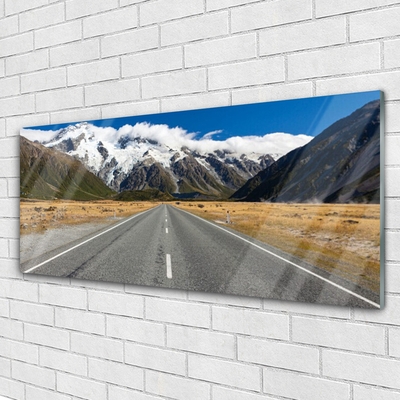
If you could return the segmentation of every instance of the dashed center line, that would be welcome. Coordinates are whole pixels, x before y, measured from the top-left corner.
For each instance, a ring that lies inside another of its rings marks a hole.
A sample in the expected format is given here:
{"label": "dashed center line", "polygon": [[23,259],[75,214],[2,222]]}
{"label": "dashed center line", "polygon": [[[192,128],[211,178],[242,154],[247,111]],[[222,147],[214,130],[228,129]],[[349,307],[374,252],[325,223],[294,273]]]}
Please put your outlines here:
{"label": "dashed center line", "polygon": [[166,228],[166,232],[168,235],[168,228]]}
{"label": "dashed center line", "polygon": [[172,279],[172,271],[171,260],[171,256],[170,254],[166,254],[166,259],[167,273],[167,277],[168,279]]}

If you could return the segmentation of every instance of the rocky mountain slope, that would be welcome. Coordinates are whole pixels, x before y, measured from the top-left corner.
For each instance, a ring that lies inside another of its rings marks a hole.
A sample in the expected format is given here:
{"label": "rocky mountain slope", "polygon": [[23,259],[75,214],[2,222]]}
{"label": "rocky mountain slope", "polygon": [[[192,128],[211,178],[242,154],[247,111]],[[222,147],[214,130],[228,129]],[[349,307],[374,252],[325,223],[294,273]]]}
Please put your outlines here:
{"label": "rocky mountain slope", "polygon": [[334,203],[359,202],[368,202],[379,203],[380,171],[380,100],[368,103],[347,117],[340,120],[333,124],[307,144],[290,152],[259,173],[233,194],[231,198],[249,201],[296,202],[330,202]]}
{"label": "rocky mountain slope", "polygon": [[60,152],[53,149],[49,149],[37,143],[33,143],[22,136],[20,138],[20,193],[22,198],[51,199],[58,198],[78,200],[96,200],[104,198],[108,198],[115,193],[115,192],[105,185],[103,181],[87,170],[79,161],[68,155]]}

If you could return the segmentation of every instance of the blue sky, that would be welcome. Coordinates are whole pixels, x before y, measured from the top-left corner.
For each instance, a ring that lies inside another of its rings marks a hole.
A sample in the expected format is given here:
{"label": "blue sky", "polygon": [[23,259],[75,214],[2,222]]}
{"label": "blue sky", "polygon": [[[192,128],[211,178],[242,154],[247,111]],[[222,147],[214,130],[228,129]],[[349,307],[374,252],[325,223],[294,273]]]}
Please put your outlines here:
{"label": "blue sky", "polygon": [[[194,110],[110,119],[86,121],[100,127],[112,127],[117,129],[127,124],[132,126],[139,122],[147,122],[151,124],[167,124],[170,128],[180,127],[189,132],[197,132],[196,140],[211,132],[220,131],[212,136],[214,140],[224,140],[232,136],[262,136],[269,133],[280,132],[289,133],[293,135],[304,134],[310,136],[316,136],[337,120],[347,116],[368,102],[380,98],[380,91],[371,91],[351,94],[317,97],[224,107]],[[43,130],[56,130],[80,121],[69,122],[71,123],[34,127]]]}

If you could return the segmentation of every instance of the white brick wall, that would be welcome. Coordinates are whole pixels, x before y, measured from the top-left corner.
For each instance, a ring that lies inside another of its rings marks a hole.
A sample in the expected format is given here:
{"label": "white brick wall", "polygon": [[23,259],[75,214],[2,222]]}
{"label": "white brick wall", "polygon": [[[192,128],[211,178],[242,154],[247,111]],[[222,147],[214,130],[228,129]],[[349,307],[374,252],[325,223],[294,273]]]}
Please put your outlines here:
{"label": "white brick wall", "polygon": [[[400,141],[400,0],[34,0],[26,1],[0,0],[0,399],[33,400],[167,400],[277,400],[281,399],[316,400],[400,400]],[[385,171],[386,305],[383,310],[373,311],[209,294],[49,277],[23,276],[19,273],[18,226],[18,195],[19,191],[18,130],[23,126],[228,105],[376,89],[384,90],[386,104]]]}

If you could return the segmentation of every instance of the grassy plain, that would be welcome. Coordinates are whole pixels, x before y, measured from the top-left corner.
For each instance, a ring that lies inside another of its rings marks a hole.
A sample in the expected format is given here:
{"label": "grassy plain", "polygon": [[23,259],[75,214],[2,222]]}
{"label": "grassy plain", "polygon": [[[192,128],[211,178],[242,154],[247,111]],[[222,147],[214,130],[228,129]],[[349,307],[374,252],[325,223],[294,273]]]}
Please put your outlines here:
{"label": "grassy plain", "polygon": [[343,277],[375,292],[379,292],[380,266],[380,205],[338,204],[287,204],[265,203],[195,202],[179,202],[176,206],[202,217],[225,225],[228,210],[231,222],[229,226],[234,229],[278,248],[336,275]]}
{"label": "grassy plain", "polygon": [[125,217],[141,212],[156,206],[159,203],[153,202],[121,202],[108,200],[90,201],[78,201],[56,200],[52,201],[40,200],[21,200],[20,205],[20,231],[21,235],[28,234],[34,232],[40,232],[65,225],[74,225],[84,223],[103,222],[108,219],[109,220]]}

